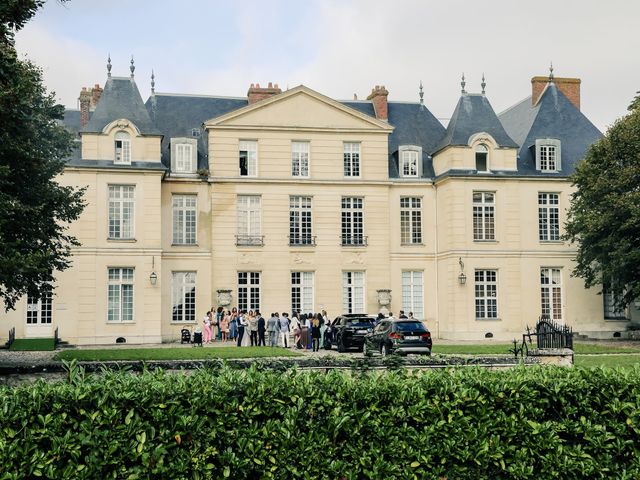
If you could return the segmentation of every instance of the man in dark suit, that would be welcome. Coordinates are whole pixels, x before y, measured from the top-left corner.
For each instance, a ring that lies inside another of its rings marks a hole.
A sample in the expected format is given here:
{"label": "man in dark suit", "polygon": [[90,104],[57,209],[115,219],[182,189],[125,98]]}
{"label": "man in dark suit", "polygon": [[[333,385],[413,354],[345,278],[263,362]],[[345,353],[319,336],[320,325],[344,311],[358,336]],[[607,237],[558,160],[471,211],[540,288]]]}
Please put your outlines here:
{"label": "man in dark suit", "polygon": [[258,346],[266,346],[265,339],[266,324],[265,320],[258,310],[256,314],[258,318]]}

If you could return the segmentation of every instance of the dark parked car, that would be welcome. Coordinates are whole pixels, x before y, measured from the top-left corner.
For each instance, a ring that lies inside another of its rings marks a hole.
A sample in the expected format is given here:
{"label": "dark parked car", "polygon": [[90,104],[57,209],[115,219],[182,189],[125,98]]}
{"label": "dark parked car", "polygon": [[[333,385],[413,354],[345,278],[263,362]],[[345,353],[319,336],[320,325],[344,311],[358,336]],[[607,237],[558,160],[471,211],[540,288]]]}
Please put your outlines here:
{"label": "dark parked car", "polygon": [[392,353],[405,354],[423,354],[430,355],[432,348],[432,341],[430,332],[420,321],[414,320],[387,320],[385,319],[376,325],[373,331],[367,334],[365,338],[364,351],[366,355],[367,351],[380,353],[384,356]]}
{"label": "dark parked car", "polygon": [[348,349],[355,348],[362,350],[364,343],[364,337],[373,330],[375,322],[375,317],[364,314],[345,314],[338,317],[331,323],[330,342],[325,342],[327,350],[333,347],[331,346],[336,346],[339,352],[344,352]]}

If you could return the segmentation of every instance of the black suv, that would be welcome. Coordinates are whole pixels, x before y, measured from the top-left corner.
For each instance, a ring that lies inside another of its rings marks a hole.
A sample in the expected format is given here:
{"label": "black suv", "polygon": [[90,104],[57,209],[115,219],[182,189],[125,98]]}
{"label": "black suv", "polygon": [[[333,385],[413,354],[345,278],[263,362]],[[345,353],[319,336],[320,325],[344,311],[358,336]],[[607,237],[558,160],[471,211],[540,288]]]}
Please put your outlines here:
{"label": "black suv", "polygon": [[407,319],[399,320],[390,320],[386,319],[381,321],[375,326],[374,330],[366,335],[364,347],[365,354],[368,352],[379,352],[384,356],[393,353],[406,354],[410,353],[431,355],[432,341],[430,332],[420,321]]}
{"label": "black suv", "polygon": [[331,349],[335,344],[339,352],[344,352],[350,348],[357,348],[362,351],[364,343],[364,336],[373,331],[375,321],[375,317],[364,314],[345,314],[336,318],[331,324],[330,328],[329,341],[325,341],[325,349]]}

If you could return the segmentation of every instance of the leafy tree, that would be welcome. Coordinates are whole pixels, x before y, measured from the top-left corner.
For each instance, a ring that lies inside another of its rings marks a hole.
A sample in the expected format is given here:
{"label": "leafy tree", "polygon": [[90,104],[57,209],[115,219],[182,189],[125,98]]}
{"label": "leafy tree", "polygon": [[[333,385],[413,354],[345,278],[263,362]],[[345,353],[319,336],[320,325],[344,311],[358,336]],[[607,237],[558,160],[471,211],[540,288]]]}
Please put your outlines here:
{"label": "leafy tree", "polygon": [[577,264],[573,273],[583,278],[587,287],[605,284],[618,300],[618,307],[625,306],[640,297],[640,97],[636,97],[629,108],[630,113],[615,122],[602,139],[591,146],[585,158],[578,166],[572,178],[577,190],[573,195],[566,226],[566,239],[576,242],[578,247]]}
{"label": "leafy tree", "polygon": [[66,233],[66,224],[78,218],[84,206],[83,190],[57,184],[56,178],[64,170],[65,160],[72,151],[73,138],[60,123],[64,113],[64,107],[56,103],[53,93],[48,93],[43,84],[41,70],[30,61],[18,59],[14,36],[44,3],[44,0],[3,0],[0,4],[0,300],[4,301],[6,310],[14,308],[17,300],[25,294],[39,296],[51,290],[55,272],[70,267],[70,247],[78,244],[76,239]]}

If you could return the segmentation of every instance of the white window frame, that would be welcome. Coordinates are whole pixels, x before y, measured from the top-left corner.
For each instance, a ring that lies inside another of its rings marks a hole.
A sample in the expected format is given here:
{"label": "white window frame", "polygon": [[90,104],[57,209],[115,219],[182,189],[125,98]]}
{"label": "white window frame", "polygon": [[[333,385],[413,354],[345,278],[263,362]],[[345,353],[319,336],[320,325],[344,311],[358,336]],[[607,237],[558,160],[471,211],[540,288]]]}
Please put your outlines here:
{"label": "white window frame", "polygon": [[343,169],[344,177],[355,178],[359,178],[361,175],[361,142],[343,142]]}
{"label": "white window frame", "polygon": [[129,133],[125,131],[117,131],[114,137],[114,164],[121,165],[130,165],[132,156],[131,147],[131,137]]}
{"label": "white window frame", "polygon": [[196,303],[196,281],[197,275],[195,271],[173,271],[172,276],[172,322],[179,323],[195,323],[197,314]]}
{"label": "white window frame", "polygon": [[[107,296],[107,323],[133,323],[135,320],[135,267],[108,267],[107,271],[108,275]],[[125,300],[124,287],[130,287],[130,309],[126,309]],[[116,295],[112,297],[112,291]],[[112,318],[112,311],[114,315]]]}
{"label": "white window frame", "polygon": [[399,146],[399,161],[398,168],[400,177],[407,178],[417,178],[422,176],[422,147],[410,145]]}
{"label": "white window frame", "polygon": [[[120,240],[131,240],[135,238],[135,185],[124,185],[108,184],[108,227],[107,231],[109,239]],[[124,218],[128,215],[128,219]]]}
{"label": "white window frame", "polygon": [[401,274],[402,286],[402,309],[406,312],[413,312],[414,317],[418,320],[424,320],[424,272],[421,270],[403,270]]}
{"label": "white window frame", "polygon": [[290,245],[313,245],[313,239],[312,206],[312,197],[308,196],[290,196],[289,229],[289,241]]}
{"label": "white window frame", "polygon": [[260,244],[262,239],[261,228],[261,195],[237,195],[237,236],[240,238],[245,238],[249,244],[256,242],[260,239]]}
{"label": "white window frame", "polygon": [[563,322],[563,305],[562,268],[558,267],[541,267],[540,272],[541,306],[541,314],[548,317],[554,321]]}
{"label": "white window frame", "polygon": [[[543,172],[550,172],[552,173],[561,171],[561,142],[559,139],[546,138],[542,139],[537,139],[535,142],[536,170]],[[553,166],[551,163],[551,156],[553,156]]]}
{"label": "white window frame", "polygon": [[365,271],[343,271],[343,313],[366,313],[366,286]]}
{"label": "white window frame", "polygon": [[422,226],[422,197],[412,197],[400,197],[400,233],[401,245],[420,245],[423,243]]}
{"label": "white window frame", "polygon": [[[238,167],[239,176],[244,177],[258,177],[258,142],[255,140],[239,140],[239,162]],[[247,163],[246,171],[247,170],[246,176],[242,174],[242,169],[240,165],[242,162],[243,152]]]}
{"label": "white window frame", "polygon": [[560,234],[560,194],[553,192],[538,192],[538,215],[539,237],[539,241],[544,242],[557,242],[561,241]]}
{"label": "white window frame", "polygon": [[53,311],[53,296],[51,292],[46,292],[39,298],[29,295],[27,296],[26,317],[26,324],[31,325],[49,325],[52,323]]}
{"label": "white window frame", "polygon": [[629,312],[627,307],[621,308],[617,306],[617,300],[619,300],[619,296],[614,294],[615,293],[608,288],[609,283],[605,283],[602,290],[603,304],[603,314],[605,320],[622,321],[630,320]]}
{"label": "white window frame", "polygon": [[[479,173],[486,173],[490,172],[490,163],[489,165],[490,157],[490,150],[487,145],[481,143],[475,146],[474,151],[474,156],[476,171]],[[485,154],[485,169],[483,170],[478,169],[478,157],[477,159],[478,154]]]}
{"label": "white window frame", "polygon": [[172,194],[172,245],[197,245],[197,194]]}
{"label": "white window frame", "polygon": [[315,272],[311,271],[291,271],[291,311],[294,312],[304,313],[315,312],[314,291]]}
{"label": "white window frame", "polygon": [[364,225],[364,197],[341,197],[341,237],[343,246],[362,246],[366,245]]}
{"label": "white window frame", "polygon": [[193,145],[189,143],[177,143],[175,147],[176,160],[175,161],[175,173],[196,173],[196,167],[193,152]]}
{"label": "white window frame", "polygon": [[474,273],[475,316],[477,320],[495,320],[499,318],[498,289],[498,269],[476,269]]}
{"label": "white window frame", "polygon": [[[472,191],[473,213],[472,217],[473,225],[473,241],[496,241],[496,193],[485,191]],[[476,199],[476,195],[480,195],[480,200]]]}
{"label": "white window frame", "polygon": [[261,294],[261,271],[238,271],[237,274],[238,310],[260,310]]}
{"label": "white window frame", "polygon": [[292,141],[291,146],[291,158],[292,156],[291,173],[292,177],[297,178],[310,178],[310,141]]}

